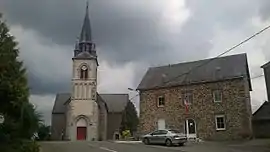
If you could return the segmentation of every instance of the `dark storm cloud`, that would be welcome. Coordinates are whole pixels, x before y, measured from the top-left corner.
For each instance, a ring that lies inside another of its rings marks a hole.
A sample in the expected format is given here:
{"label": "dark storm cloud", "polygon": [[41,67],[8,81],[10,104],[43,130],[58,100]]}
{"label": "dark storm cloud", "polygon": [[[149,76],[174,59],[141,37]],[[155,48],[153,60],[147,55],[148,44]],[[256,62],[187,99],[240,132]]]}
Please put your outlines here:
{"label": "dark storm cloud", "polygon": [[[151,54],[149,52],[153,53],[153,51],[146,51],[140,48],[148,44],[148,42],[158,41],[156,39],[155,33],[159,31],[156,26],[155,22],[159,19],[160,13],[150,8],[145,8],[143,3],[138,2],[131,6],[122,0],[112,1],[105,1],[95,0],[90,2],[90,14],[94,40],[102,50],[101,54],[108,54],[108,56],[115,57],[111,60],[122,61],[130,60],[132,57],[137,59],[143,54]],[[51,39],[58,44],[73,45],[80,31],[85,11],[85,1],[63,0],[53,1],[55,0],[37,1],[30,0],[16,1],[4,0],[4,6],[5,14],[8,20],[12,24],[19,24],[26,28],[34,29],[42,34],[42,35]],[[156,52],[160,49],[155,49],[154,52]]]}
{"label": "dark storm cloud", "polygon": [[[210,41],[213,37],[216,26],[233,30],[243,27],[247,21],[256,14],[257,6],[257,1],[249,1],[243,0],[233,1],[199,0],[187,0],[187,7],[190,11],[191,15],[183,25],[178,28],[172,29],[161,24],[163,7],[167,0],[163,0],[162,3],[155,0],[115,0],[111,1],[105,0],[90,0],[90,15],[94,41],[97,43],[101,56],[110,62],[117,65],[131,61],[140,61],[147,64],[144,66],[173,63],[190,60],[195,60],[207,57],[213,45]],[[45,37],[60,45],[73,45],[76,38],[79,34],[85,11],[85,1],[65,0],[21,0],[17,1],[13,0],[1,0],[0,7],[8,21],[11,25],[19,25],[26,29],[35,30]],[[34,93],[49,93],[62,92],[67,90],[69,79],[66,78],[56,82],[49,80],[42,82],[40,76],[35,76],[30,73],[29,78],[31,87]],[[47,52],[53,54],[53,49]],[[141,79],[140,76],[135,78]]]}
{"label": "dark storm cloud", "polygon": [[[205,0],[197,1],[191,0],[187,1],[187,6],[190,10],[192,15],[188,21],[184,24],[183,28],[175,29],[175,32],[180,34],[169,34],[167,27],[161,27],[160,24],[163,9],[161,5],[152,0],[146,2],[145,0],[130,1],[122,0],[107,1],[103,0],[90,0],[90,12],[93,34],[93,38],[99,47],[101,55],[112,61],[120,63],[126,62],[132,60],[142,60],[156,63],[162,61],[167,62],[172,59],[164,59],[175,55],[170,55],[170,51],[183,52],[177,61],[184,59],[194,59],[206,57],[211,45],[208,40],[212,38],[214,26],[219,23],[224,26],[233,27],[239,25],[243,25],[246,19],[251,16],[254,12],[249,9],[254,6],[249,2],[242,0],[235,2],[229,1],[223,2],[212,0]],[[73,45],[78,34],[79,34],[85,10],[85,1],[63,0],[53,1],[55,0],[48,0],[44,1],[40,0],[24,0],[18,1],[4,0],[4,12],[11,24],[19,24],[26,28],[34,29],[58,44]],[[153,61],[153,55],[156,55],[155,59]],[[185,54],[188,49],[189,54]]]}
{"label": "dark storm cloud", "polygon": [[[101,55],[112,61],[116,61],[120,63],[132,60],[141,60],[153,62],[169,61],[163,57],[169,56],[171,50],[183,51],[181,58],[188,57],[184,53],[186,46],[190,46],[201,47],[201,42],[195,39],[204,39],[208,38],[209,32],[201,32],[201,36],[197,38],[197,34],[193,35],[194,28],[201,29],[195,31],[206,31],[202,22],[198,22],[197,27],[188,23],[183,30],[183,36],[189,36],[193,41],[186,40],[186,37],[176,36],[168,34],[166,27],[159,27],[163,9],[161,5],[152,0],[147,2],[143,0],[136,1],[116,0],[112,1],[98,0],[90,1],[90,12],[93,34],[93,38],[99,47]],[[18,1],[4,0],[4,12],[8,20],[12,24],[19,24],[26,28],[34,29],[58,44],[73,45],[77,35],[79,34],[85,10],[85,1],[61,0],[55,1],[53,0],[39,1],[28,0]],[[184,45],[176,46],[170,49],[169,45],[176,41],[180,42]],[[206,54],[208,47],[204,50],[202,49],[198,55],[199,56]],[[193,47],[190,50],[191,54],[195,54]],[[157,55],[153,60],[153,55]],[[179,32],[181,28],[180,28],[175,33]]]}
{"label": "dark storm cloud", "polygon": [[71,89],[70,83],[71,77],[70,79],[64,78],[60,81],[55,82],[51,80],[42,79],[42,77],[33,74],[29,74],[28,79],[29,87],[31,94],[37,94],[41,95],[50,94],[55,94],[61,92],[61,93],[66,92],[70,92],[70,87]]}

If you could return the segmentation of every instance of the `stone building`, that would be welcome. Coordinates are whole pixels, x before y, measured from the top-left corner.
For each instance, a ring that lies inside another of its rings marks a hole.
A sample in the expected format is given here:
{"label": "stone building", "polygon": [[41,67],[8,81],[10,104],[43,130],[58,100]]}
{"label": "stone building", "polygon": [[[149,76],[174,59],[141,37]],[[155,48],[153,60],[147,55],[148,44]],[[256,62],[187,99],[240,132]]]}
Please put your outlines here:
{"label": "stone building", "polygon": [[72,59],[73,63],[71,84],[72,88],[71,93],[60,93],[56,95],[56,97],[52,113],[52,120],[51,124],[52,140],[69,140],[73,141],[78,140],[101,140],[112,139],[119,136],[119,130],[122,118],[122,115],[129,100],[128,94],[97,94],[97,77],[98,61],[95,44],[92,40],[89,16],[88,11],[88,5],[87,7],[86,13],[79,40],[75,45],[74,56]]}
{"label": "stone building", "polygon": [[268,100],[269,102],[270,100],[269,101],[270,98],[270,62],[267,63],[260,67],[263,68],[264,72],[264,74],[266,85]]}
{"label": "stone building", "polygon": [[259,138],[270,138],[270,103],[269,101],[265,101],[260,107],[253,115],[252,121],[253,125],[253,129],[254,137]]}
{"label": "stone building", "polygon": [[222,140],[237,139],[252,136],[252,127],[251,120],[252,116],[250,99],[251,83],[246,53],[223,57],[176,64],[172,65],[157,67],[153,67],[149,68],[137,88],[140,93],[140,121],[139,130],[142,135],[156,129],[163,129],[165,128],[176,129],[186,133],[189,138],[198,138],[212,140]]}
{"label": "stone building", "polygon": [[253,124],[253,128],[254,136],[257,138],[270,138],[270,104],[269,100],[270,96],[270,62],[269,62],[260,67],[264,69],[264,74],[266,85],[267,94],[268,98],[268,101],[265,101],[260,107],[253,115],[253,119],[252,120]]}

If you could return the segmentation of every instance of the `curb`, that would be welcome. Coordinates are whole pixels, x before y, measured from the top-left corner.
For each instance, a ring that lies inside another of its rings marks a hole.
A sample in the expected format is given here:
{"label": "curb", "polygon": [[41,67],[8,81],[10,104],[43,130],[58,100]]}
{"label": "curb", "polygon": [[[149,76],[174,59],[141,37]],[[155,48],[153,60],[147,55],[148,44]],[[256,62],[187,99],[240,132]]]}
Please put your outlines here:
{"label": "curb", "polygon": [[138,144],[143,142],[141,141],[112,141],[115,143],[121,143],[134,144]]}

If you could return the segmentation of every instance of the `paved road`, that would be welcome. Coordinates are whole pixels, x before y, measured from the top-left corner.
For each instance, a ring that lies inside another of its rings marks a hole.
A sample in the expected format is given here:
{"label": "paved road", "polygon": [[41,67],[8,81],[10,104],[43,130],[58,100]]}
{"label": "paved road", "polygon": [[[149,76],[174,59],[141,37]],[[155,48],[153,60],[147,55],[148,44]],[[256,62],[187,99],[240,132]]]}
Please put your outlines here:
{"label": "paved road", "polygon": [[103,141],[101,142],[44,142],[40,143],[42,148],[42,152],[177,152],[175,151],[182,152],[270,152],[270,147],[268,147],[269,141],[252,141],[236,143],[237,142],[229,143],[210,142],[192,143],[188,143],[184,146],[169,147],[163,146],[146,145],[137,143],[128,144],[126,143],[116,143]]}
{"label": "paved road", "polygon": [[149,146],[141,144],[125,144],[109,142],[44,142],[40,143],[42,151],[43,152],[173,152],[178,151],[182,151],[178,149],[168,149],[165,147],[158,146],[158,147],[153,146]]}

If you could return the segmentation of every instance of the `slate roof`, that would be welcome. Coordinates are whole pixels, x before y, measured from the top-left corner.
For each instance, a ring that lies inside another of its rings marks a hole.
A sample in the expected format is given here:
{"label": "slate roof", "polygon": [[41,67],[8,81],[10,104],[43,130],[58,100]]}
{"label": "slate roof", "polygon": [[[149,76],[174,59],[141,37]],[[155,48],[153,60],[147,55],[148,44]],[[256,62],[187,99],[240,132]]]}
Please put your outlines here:
{"label": "slate roof", "polygon": [[253,115],[253,120],[270,120],[270,102],[266,101],[260,106],[260,107]]}
{"label": "slate roof", "polygon": [[[108,112],[122,112],[125,108],[129,100],[128,94],[97,94],[97,100],[100,101],[104,101],[106,104]],[[53,108],[52,114],[64,114],[66,109],[65,107],[67,102],[70,100],[70,93],[59,93],[56,95],[55,102]]]}
{"label": "slate roof", "polygon": [[269,66],[270,65],[270,61],[261,66],[261,68],[265,68]]}
{"label": "slate roof", "polygon": [[86,51],[84,51],[80,53],[76,56],[72,58],[75,59],[87,59],[85,58],[92,59],[90,58],[96,59],[96,57],[92,55],[88,52]]}
{"label": "slate roof", "polygon": [[54,114],[59,113],[57,114],[65,113],[66,108],[65,106],[65,102],[69,100],[70,98],[70,93],[58,93],[56,96],[54,104],[52,113]]}
{"label": "slate roof", "polygon": [[105,104],[105,107],[107,111],[108,113],[108,106],[106,102],[104,101],[105,100],[101,98],[100,94],[97,93],[97,103],[100,102],[106,103]]}
{"label": "slate roof", "polygon": [[86,11],[86,12],[83,24],[81,33],[80,38],[80,42],[92,41],[91,40],[91,31],[90,22],[89,15],[88,4],[87,2]]}
{"label": "slate roof", "polygon": [[108,112],[122,112],[125,108],[129,100],[129,98],[128,94],[100,94],[101,98],[107,103],[108,108]]}
{"label": "slate roof", "polygon": [[[145,90],[150,89],[176,86],[190,84],[208,82],[218,81],[237,78],[242,77],[247,77],[249,81],[249,87],[251,91],[251,85],[249,72],[247,60],[247,56],[244,52],[244,54],[239,54],[228,56],[218,58],[214,59],[212,58],[203,60],[188,62],[158,67],[150,67],[144,76],[137,88],[137,90]],[[184,73],[187,73],[192,69],[194,69],[188,75]],[[198,68],[194,68],[197,66],[201,66]],[[201,67],[202,64],[206,64]]]}

